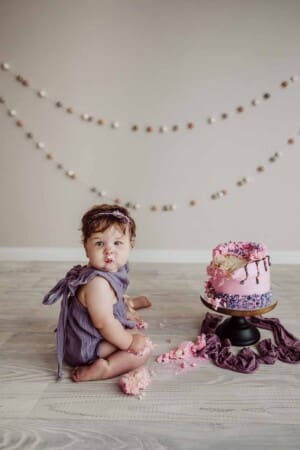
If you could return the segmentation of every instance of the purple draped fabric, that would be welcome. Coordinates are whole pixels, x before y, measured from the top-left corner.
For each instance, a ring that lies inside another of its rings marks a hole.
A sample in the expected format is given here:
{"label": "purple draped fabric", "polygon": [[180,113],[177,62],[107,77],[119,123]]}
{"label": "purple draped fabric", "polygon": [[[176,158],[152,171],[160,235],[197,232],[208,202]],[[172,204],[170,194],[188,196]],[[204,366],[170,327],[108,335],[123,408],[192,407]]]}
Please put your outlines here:
{"label": "purple draped fabric", "polygon": [[268,319],[261,316],[248,318],[248,321],[253,325],[259,328],[263,328],[273,332],[275,344],[269,339],[264,339],[257,344],[257,348],[258,354],[248,347],[242,348],[235,356],[230,350],[231,343],[228,339],[222,340],[214,333],[217,327],[224,318],[220,315],[207,313],[202,324],[200,332],[206,334],[207,346],[200,351],[199,356],[207,355],[217,366],[223,368],[243,373],[250,373],[256,370],[261,363],[268,364],[274,364],[277,359],[287,363],[300,363],[300,340],[295,337],[285,329],[278,319],[274,318]]}
{"label": "purple draped fabric", "polygon": [[[277,357],[280,360],[287,363],[298,363],[300,360],[300,340],[295,337],[287,330],[283,326],[277,318],[272,318],[268,319],[261,316],[256,317],[252,317],[248,319],[251,324],[257,327],[269,330],[273,332],[275,342],[277,345],[276,349],[278,353]],[[262,341],[261,343],[264,349],[266,344]]]}

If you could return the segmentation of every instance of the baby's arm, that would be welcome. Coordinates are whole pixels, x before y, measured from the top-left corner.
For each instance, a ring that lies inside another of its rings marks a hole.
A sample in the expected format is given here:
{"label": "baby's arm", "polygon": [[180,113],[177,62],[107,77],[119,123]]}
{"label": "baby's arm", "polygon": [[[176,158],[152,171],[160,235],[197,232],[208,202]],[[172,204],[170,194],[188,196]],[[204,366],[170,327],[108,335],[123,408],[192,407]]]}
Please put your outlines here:
{"label": "baby's arm", "polygon": [[134,354],[138,354],[145,348],[147,340],[145,336],[140,334],[132,334],[124,329],[120,322],[113,316],[113,305],[115,301],[115,295],[108,282],[103,278],[97,277],[85,286],[84,295],[85,303],[94,325],[100,332],[107,342],[112,344],[121,350],[128,350]]}
{"label": "baby's arm", "polygon": [[128,347],[128,351],[137,355],[141,353],[147,347],[149,340],[147,337],[141,334],[133,334],[133,339],[131,344],[129,348]]}
{"label": "baby's arm", "polygon": [[91,318],[94,325],[100,332],[103,337],[109,342],[122,350],[128,350],[133,341],[133,335],[126,331],[119,321],[113,316],[113,305],[115,301],[115,295],[108,282],[103,278],[99,277],[95,277],[91,282],[86,285],[84,291],[85,303]]}

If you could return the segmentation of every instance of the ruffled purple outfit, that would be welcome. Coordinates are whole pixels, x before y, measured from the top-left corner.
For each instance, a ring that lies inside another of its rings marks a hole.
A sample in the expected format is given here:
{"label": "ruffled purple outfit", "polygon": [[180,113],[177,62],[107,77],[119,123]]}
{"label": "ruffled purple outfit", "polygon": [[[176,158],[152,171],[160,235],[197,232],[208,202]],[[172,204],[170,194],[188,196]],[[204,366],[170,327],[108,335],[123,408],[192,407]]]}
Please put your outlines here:
{"label": "ruffled purple outfit", "polygon": [[135,322],[127,319],[126,308],[124,301],[124,295],[129,284],[128,275],[129,269],[127,264],[115,272],[104,272],[89,266],[85,266],[77,265],[67,272],[66,276],[55,285],[43,299],[43,304],[47,305],[51,305],[62,298],[61,307],[57,329],[58,380],[62,379],[62,363],[64,359],[67,364],[73,366],[90,364],[100,357],[99,352],[99,345],[104,339],[97,328],[96,329],[87,310],[78,299],[76,294],[79,287],[88,283],[97,276],[101,276],[107,280],[116,294],[117,301],[113,306],[113,313],[115,318],[126,328],[134,328]]}

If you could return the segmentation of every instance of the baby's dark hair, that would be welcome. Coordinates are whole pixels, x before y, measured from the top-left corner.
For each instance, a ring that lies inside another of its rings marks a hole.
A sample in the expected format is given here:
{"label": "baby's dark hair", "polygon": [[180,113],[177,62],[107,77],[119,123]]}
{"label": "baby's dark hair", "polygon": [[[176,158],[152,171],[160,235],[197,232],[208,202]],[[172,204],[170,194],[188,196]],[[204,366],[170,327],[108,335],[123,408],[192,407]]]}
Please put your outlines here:
{"label": "baby's dark hair", "polygon": [[117,225],[119,227],[123,234],[125,234],[127,229],[129,230],[130,240],[133,241],[136,235],[136,225],[126,208],[118,205],[100,204],[102,205],[95,205],[84,214],[81,221],[82,240],[84,244],[91,235],[96,232],[103,232],[113,225]]}

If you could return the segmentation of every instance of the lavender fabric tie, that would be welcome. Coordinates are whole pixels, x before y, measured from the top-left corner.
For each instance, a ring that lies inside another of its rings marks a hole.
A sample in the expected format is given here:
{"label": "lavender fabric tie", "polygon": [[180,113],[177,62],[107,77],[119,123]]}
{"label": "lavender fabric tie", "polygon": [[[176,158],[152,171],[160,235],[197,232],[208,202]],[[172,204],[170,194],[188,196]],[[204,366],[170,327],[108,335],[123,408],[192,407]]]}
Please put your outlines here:
{"label": "lavender fabric tie", "polygon": [[277,359],[287,363],[300,363],[300,340],[295,337],[283,327],[283,326],[277,318],[267,319],[261,316],[257,317],[247,318],[252,325],[273,331],[275,344],[272,343],[271,339],[264,339],[257,344],[258,355],[249,347],[242,348],[235,356],[230,350],[231,342],[227,339],[222,341],[215,333],[217,327],[223,318],[221,315],[207,313],[202,324],[200,332],[206,334],[207,345],[200,351],[199,356],[207,355],[218,367],[244,373],[250,373],[256,370],[261,363],[268,364],[274,364]]}
{"label": "lavender fabric tie", "polygon": [[49,292],[44,298],[42,303],[45,305],[52,305],[62,297],[61,308],[57,329],[56,340],[57,353],[58,367],[58,380],[60,381],[62,378],[62,364],[64,355],[65,343],[65,331],[68,314],[69,298],[76,293],[76,290],[79,284],[79,278],[80,272],[82,268],[80,265],[76,265],[66,274],[65,278],[61,279]]}

